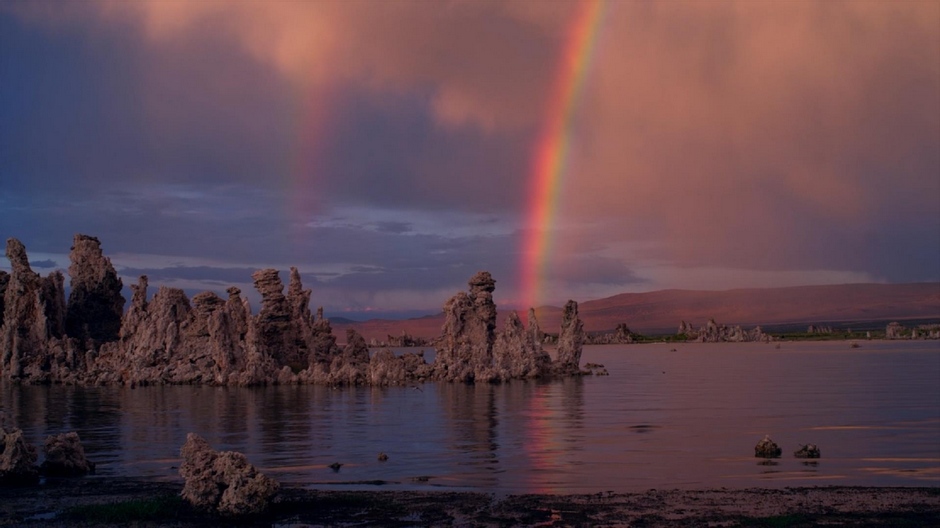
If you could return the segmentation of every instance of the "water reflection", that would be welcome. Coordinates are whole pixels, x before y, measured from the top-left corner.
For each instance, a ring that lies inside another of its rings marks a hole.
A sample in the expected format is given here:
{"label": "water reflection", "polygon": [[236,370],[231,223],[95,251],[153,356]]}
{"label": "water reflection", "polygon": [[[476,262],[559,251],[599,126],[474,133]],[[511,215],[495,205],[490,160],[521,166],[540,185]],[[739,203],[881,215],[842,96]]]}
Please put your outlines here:
{"label": "water reflection", "polygon": [[[862,353],[788,348],[786,357],[768,348],[687,346],[675,354],[644,346],[587,348],[585,360],[606,363],[611,377],[469,385],[428,383],[420,387],[346,388],[291,386],[249,388],[24,386],[0,384],[0,409],[37,445],[49,434],[78,430],[89,456],[99,464],[99,476],[127,475],[176,480],[180,448],[188,432],[197,432],[218,449],[238,450],[283,482],[324,486],[365,487],[365,482],[382,481],[401,489],[437,487],[514,492],[586,492],[651,488],[815,484],[818,480],[849,485],[922,485],[940,482],[940,390],[934,381],[940,373],[940,356],[935,349],[892,349],[880,355],[873,344]],[[755,441],[770,432],[787,452],[782,459],[755,461],[751,455]],[[825,462],[793,459],[788,449],[811,440],[825,450]],[[377,461],[378,452],[388,453],[388,462]],[[344,464],[336,473],[328,467],[335,462]],[[906,380],[900,384],[884,384],[883,379]]]}

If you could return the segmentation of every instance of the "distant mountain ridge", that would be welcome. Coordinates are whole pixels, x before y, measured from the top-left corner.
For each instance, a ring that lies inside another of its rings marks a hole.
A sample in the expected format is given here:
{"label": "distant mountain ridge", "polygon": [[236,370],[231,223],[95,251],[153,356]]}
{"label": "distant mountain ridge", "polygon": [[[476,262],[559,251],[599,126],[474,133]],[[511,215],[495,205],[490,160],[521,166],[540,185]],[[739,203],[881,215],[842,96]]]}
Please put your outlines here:
{"label": "distant mountain ridge", "polygon": [[[722,324],[740,324],[746,326],[851,321],[874,321],[896,319],[940,318],[940,282],[898,284],[874,284],[870,283],[713,291],[672,289],[640,293],[625,293],[601,299],[580,302],[579,311],[587,332],[611,331],[620,323],[626,323],[633,331],[641,333],[666,333],[675,331],[682,320],[697,327],[704,325],[710,317]],[[416,337],[433,338],[440,334],[443,313],[413,319],[397,320],[343,321],[333,325],[342,340],[346,328],[354,328],[368,339],[384,340],[389,335],[400,335],[403,331]],[[550,306],[537,308],[536,312],[541,328],[548,332],[556,332],[561,320],[561,308]],[[511,310],[500,309],[498,323],[500,328]]]}

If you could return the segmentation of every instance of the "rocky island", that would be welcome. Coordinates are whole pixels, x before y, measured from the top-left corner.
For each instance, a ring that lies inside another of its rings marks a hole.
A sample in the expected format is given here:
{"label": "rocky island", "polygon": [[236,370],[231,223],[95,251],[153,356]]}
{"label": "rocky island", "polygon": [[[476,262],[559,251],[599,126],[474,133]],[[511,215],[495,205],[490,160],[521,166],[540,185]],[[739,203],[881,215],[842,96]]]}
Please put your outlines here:
{"label": "rocky island", "polygon": [[251,276],[261,297],[261,307],[255,314],[238,288],[229,287],[227,300],[208,290],[189,299],[181,289],[161,287],[148,298],[148,278],[142,275],[131,288],[133,296],[126,312],[123,284],[96,237],[75,234],[68,271],[72,291],[66,301],[63,272],[54,271],[44,278],[31,270],[24,245],[17,239],[8,239],[5,253],[11,264],[11,273],[0,272],[0,378],[18,382],[92,385],[201,384],[242,386],[268,384],[392,385],[434,380],[465,382],[497,382],[520,378],[539,378],[580,375],[581,350],[585,339],[576,301],[569,301],[565,306],[554,360],[543,348],[543,337],[533,310],[529,311],[527,328],[515,312],[509,316],[502,331],[496,329],[497,310],[492,296],[496,282],[489,272],[481,271],[469,279],[469,291],[458,293],[444,304],[445,320],[433,362],[428,363],[420,352],[397,355],[385,347],[371,354],[364,337],[348,329],[345,347],[340,347],[321,308],[315,314],[310,311],[311,290],[304,289],[297,268],[291,268],[286,294],[277,269],[261,269]]}

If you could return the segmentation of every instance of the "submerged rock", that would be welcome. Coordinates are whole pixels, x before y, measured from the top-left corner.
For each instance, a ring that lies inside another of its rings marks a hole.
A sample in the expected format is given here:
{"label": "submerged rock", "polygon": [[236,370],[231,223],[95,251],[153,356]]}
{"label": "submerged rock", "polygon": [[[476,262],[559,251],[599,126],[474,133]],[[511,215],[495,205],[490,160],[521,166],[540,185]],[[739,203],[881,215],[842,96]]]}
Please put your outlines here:
{"label": "submerged rock", "polygon": [[796,458],[820,458],[821,453],[817,445],[813,444],[806,444],[801,446],[799,449],[793,453]]}
{"label": "submerged rock", "polygon": [[36,448],[25,440],[22,430],[17,428],[7,429],[0,425],[0,486],[25,486],[37,484],[39,480],[39,475],[36,463],[38,457]]}
{"label": "submerged rock", "polygon": [[759,441],[755,447],[755,457],[770,458],[775,458],[780,456],[782,452],[781,448],[771,439],[769,435],[765,435],[763,439]]}
{"label": "submerged rock", "polygon": [[75,431],[47,437],[44,444],[43,451],[45,459],[40,468],[43,473],[48,476],[73,477],[86,475],[95,471],[95,464],[87,459],[79,437]]}
{"label": "submerged rock", "polygon": [[279,489],[279,484],[274,480],[257,471],[255,467],[249,463],[242,453],[230,451],[219,452],[212,449],[206,441],[194,433],[189,433],[181,451],[183,459],[179,472],[185,481],[182,497],[196,508],[217,512],[226,516],[238,516],[263,513],[268,507],[271,500]]}

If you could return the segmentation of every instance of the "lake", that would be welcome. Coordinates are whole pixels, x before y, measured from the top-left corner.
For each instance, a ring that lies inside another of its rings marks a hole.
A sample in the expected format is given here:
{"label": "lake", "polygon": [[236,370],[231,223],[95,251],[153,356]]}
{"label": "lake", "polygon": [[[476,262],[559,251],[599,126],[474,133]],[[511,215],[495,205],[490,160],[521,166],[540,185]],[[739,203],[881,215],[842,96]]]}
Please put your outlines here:
{"label": "lake", "polygon": [[[304,386],[241,388],[174,386],[133,388],[0,385],[2,408],[36,445],[50,434],[77,430],[90,459],[98,463],[98,477],[129,476],[165,480],[178,479],[179,451],[188,432],[200,433],[215,449],[243,451],[257,467],[282,482],[326,489],[383,489],[470,490],[499,493],[577,493],[643,491],[652,488],[770,487],[828,485],[940,486],[940,341],[864,341],[855,350],[846,342],[695,344],[585,346],[582,362],[604,363],[611,376],[487,385],[428,383],[419,387],[343,388]],[[767,461],[753,457],[753,447],[767,433],[783,448],[783,457]],[[793,453],[801,443],[817,443],[823,456],[817,460],[795,459]],[[376,459],[381,451],[390,457],[383,463]],[[337,471],[328,468],[334,461],[344,465]]]}

